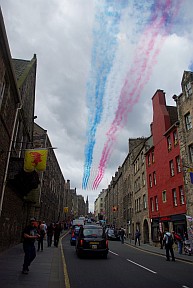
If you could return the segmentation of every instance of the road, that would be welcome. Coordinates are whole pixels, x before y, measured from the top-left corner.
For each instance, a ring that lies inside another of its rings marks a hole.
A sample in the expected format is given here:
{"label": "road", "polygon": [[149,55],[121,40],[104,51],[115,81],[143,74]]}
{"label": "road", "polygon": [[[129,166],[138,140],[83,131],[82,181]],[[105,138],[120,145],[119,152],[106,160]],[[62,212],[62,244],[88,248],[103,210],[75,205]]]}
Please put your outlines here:
{"label": "road", "polygon": [[187,288],[193,288],[193,267],[192,263],[187,263],[177,259],[176,262],[167,262],[163,256],[139,250],[132,246],[126,244],[122,244],[118,241],[109,241],[109,251],[108,258],[104,259],[95,257],[85,257],[81,259],[78,258],[75,252],[75,247],[70,245],[70,235],[66,235],[62,240],[62,246],[64,257],[64,261],[66,270],[65,275],[69,280],[66,284],[66,288],[107,288],[105,287],[115,288],[119,287],[124,288],[176,288],[180,287]]}

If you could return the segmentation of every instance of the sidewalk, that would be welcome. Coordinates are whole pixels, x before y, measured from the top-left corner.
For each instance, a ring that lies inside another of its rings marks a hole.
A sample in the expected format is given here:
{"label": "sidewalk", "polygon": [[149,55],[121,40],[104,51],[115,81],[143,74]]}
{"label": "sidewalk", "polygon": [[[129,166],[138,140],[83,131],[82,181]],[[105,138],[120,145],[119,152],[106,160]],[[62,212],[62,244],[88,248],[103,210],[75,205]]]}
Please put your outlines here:
{"label": "sidewalk", "polygon": [[[140,243],[140,246],[138,246],[138,242],[136,246],[133,240],[126,239],[125,242],[127,244],[135,247],[135,248],[151,252],[152,253],[153,253],[165,256],[166,254],[166,253],[165,249],[161,249],[158,247],[152,246],[154,245]],[[184,254],[179,255],[181,254],[177,253],[179,252],[174,250],[175,259],[177,260],[178,259],[188,262],[193,263],[193,255],[189,256]]]}
{"label": "sidewalk", "polygon": [[[9,288],[23,288],[27,287],[40,288],[64,288],[64,277],[62,260],[61,255],[61,251],[60,244],[58,248],[53,246],[48,248],[46,239],[44,242],[44,251],[38,251],[36,257],[30,266],[30,270],[28,275],[21,274],[24,256],[22,243],[15,246],[1,253],[0,254],[0,287]],[[36,246],[37,248],[37,241]]]}

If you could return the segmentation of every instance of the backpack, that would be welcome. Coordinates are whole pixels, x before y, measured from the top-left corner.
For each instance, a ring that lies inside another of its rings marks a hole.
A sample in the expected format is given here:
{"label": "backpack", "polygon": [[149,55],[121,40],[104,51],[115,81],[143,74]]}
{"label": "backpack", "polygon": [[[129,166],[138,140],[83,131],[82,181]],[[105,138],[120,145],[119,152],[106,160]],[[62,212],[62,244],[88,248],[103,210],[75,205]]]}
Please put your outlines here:
{"label": "backpack", "polygon": [[175,240],[180,241],[182,241],[182,237],[178,234],[176,233],[174,234]]}
{"label": "backpack", "polygon": [[169,245],[173,245],[174,241],[172,235],[167,235],[166,233],[167,237],[167,244]]}

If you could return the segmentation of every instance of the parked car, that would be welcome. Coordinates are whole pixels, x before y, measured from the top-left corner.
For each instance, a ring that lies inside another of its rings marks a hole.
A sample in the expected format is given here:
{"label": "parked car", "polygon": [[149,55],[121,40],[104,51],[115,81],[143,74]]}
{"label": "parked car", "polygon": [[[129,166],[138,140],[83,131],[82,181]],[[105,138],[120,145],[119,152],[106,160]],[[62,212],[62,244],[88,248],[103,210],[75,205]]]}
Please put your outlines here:
{"label": "parked car", "polygon": [[80,257],[83,255],[89,254],[94,255],[99,255],[106,259],[107,258],[108,250],[109,250],[108,245],[108,241],[106,237],[105,231],[102,226],[94,225],[85,225],[81,227],[80,228],[79,234],[76,240],[76,252],[78,257]]}
{"label": "parked car", "polygon": [[75,246],[76,244],[76,240],[78,236],[81,225],[76,225],[72,227],[71,233],[70,244]]}
{"label": "parked car", "polygon": [[120,236],[117,230],[116,230],[112,228],[107,228],[106,231],[106,235],[108,240],[120,240]]}

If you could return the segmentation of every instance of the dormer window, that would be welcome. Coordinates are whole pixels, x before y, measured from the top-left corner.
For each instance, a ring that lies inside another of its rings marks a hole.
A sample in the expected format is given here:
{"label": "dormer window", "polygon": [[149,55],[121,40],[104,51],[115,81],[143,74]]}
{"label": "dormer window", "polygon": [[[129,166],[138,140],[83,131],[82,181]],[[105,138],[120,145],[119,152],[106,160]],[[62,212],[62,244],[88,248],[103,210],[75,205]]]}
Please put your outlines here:
{"label": "dormer window", "polygon": [[174,146],[176,146],[178,143],[178,135],[176,129],[173,133]]}
{"label": "dormer window", "polygon": [[170,136],[167,137],[167,141],[168,151],[170,151],[172,149],[171,140]]}
{"label": "dormer window", "polygon": [[192,86],[190,82],[188,82],[185,86],[185,90],[186,96],[187,98],[191,96],[192,94]]}

